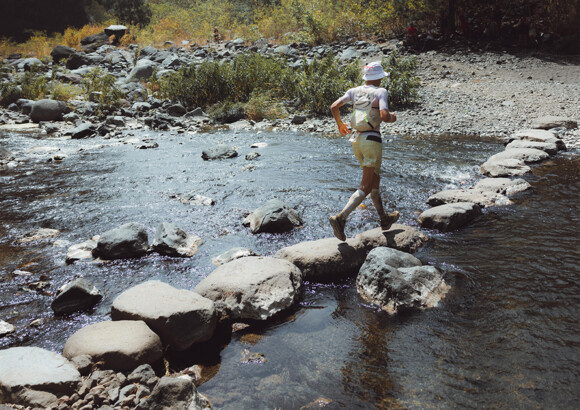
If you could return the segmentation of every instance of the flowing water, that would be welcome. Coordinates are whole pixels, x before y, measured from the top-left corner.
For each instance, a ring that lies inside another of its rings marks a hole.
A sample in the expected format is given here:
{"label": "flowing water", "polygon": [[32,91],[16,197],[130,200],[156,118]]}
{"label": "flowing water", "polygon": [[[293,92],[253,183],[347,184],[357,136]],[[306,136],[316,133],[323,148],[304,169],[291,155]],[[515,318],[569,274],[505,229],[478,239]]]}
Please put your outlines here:
{"label": "flowing water", "polygon": [[[578,243],[580,224],[580,158],[577,153],[565,153],[534,168],[528,179],[534,190],[514,198],[514,205],[489,209],[466,229],[446,234],[430,232],[431,241],[416,254],[423,262],[441,267],[455,286],[444,302],[432,310],[392,317],[361,301],[351,278],[330,283],[307,283],[298,310],[281,322],[247,333],[235,333],[229,344],[214,357],[207,357],[203,383],[198,387],[217,408],[297,409],[321,398],[333,401],[328,408],[427,408],[432,407],[579,408],[580,356],[579,326],[580,254]],[[27,159],[16,169],[0,171],[0,318],[17,326],[17,332],[0,340],[0,348],[29,344],[60,352],[67,338],[81,327],[107,319],[113,298],[128,288],[149,279],[159,279],[180,288],[191,289],[215,268],[210,259],[233,247],[244,246],[269,256],[285,245],[332,236],[327,217],[339,211],[357,185],[361,174],[346,140],[292,133],[217,132],[200,134],[140,133],[138,137],[154,137],[160,148],[145,151],[113,140],[50,140],[22,134],[0,134],[0,145]],[[420,138],[391,137],[384,145],[382,187],[387,208],[400,210],[403,223],[414,225],[430,194],[446,188],[470,186],[479,180],[478,165],[503,148],[498,142],[466,137],[432,137]],[[67,247],[130,221],[146,225],[151,238],[159,222],[168,221],[202,237],[205,243],[191,260],[152,255],[141,259],[98,264],[86,263],[64,264]],[[253,235],[241,225],[244,216],[271,198],[278,198],[300,211],[305,227],[283,235]],[[50,305],[57,288],[79,275],[88,278],[104,293],[104,299],[94,310],[62,318],[53,317]],[[369,199],[368,208],[355,211],[347,224],[348,237],[379,225]],[[201,150],[221,143],[237,146],[241,156],[228,160],[203,162]],[[36,228],[60,229],[58,237],[22,245],[16,240]],[[215,199],[216,206],[198,207],[179,202],[178,195],[192,191]],[[47,145],[68,156],[62,163],[47,162],[50,154],[32,148]],[[252,150],[262,154],[249,170],[244,155]],[[42,291],[29,291],[29,282],[46,281],[51,285]],[[267,359],[261,364],[244,359],[256,352]],[[266,148],[250,149],[255,142],[267,142]],[[13,273],[16,269],[33,273],[29,277]]]}

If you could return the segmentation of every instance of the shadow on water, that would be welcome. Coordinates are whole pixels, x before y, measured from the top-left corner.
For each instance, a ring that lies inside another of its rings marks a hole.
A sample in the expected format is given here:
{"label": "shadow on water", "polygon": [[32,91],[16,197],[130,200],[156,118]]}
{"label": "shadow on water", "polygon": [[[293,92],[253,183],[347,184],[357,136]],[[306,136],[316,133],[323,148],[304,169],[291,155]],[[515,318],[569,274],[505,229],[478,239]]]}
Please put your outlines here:
{"label": "shadow on water", "polygon": [[[431,232],[432,240],[416,255],[425,262],[443,269],[455,285],[444,303],[429,311],[391,317],[359,299],[353,277],[327,284],[307,283],[298,310],[272,325],[234,333],[223,350],[200,350],[170,357],[171,363],[204,363],[200,388],[217,408],[299,408],[321,398],[332,400],[331,408],[530,407],[577,408],[580,352],[578,314],[580,286],[578,239],[579,222],[580,164],[578,154],[563,154],[535,168],[528,178],[535,191],[516,197],[514,206],[489,209],[468,228],[448,235]],[[361,175],[346,140],[289,133],[218,132],[205,134],[150,134],[160,143],[157,150],[142,150],[110,140],[40,140],[20,135],[0,135],[0,144],[25,159],[18,168],[0,171],[0,318],[18,326],[15,334],[0,340],[0,346],[34,345],[60,352],[71,333],[88,324],[108,320],[111,301],[125,289],[149,279],[159,279],[180,288],[191,289],[215,268],[210,259],[235,246],[249,247],[264,255],[273,255],[280,247],[333,235],[326,218],[339,210],[358,183]],[[478,168],[489,156],[503,149],[499,143],[472,138],[432,137],[424,139],[393,137],[385,144],[382,186],[387,207],[400,210],[403,222],[413,225],[428,196],[442,189],[471,186],[479,177]],[[179,259],[153,255],[136,260],[65,265],[66,247],[129,221],[144,224],[152,237],[159,222],[168,221],[202,237],[205,242],[193,259]],[[274,197],[297,208],[305,222],[304,227],[284,235],[253,235],[240,225],[244,215]],[[91,311],[55,319],[49,306],[59,286],[80,275],[89,279],[104,293],[104,300]],[[379,225],[369,200],[368,208],[355,211],[347,224],[348,237]],[[201,150],[222,143],[238,147],[240,156],[231,160],[203,162]],[[27,232],[42,227],[61,230],[58,237],[20,245],[17,239]],[[214,207],[197,207],[183,204],[175,197],[192,191],[215,199]],[[58,149],[68,157],[60,164],[46,162],[51,154],[33,148],[43,145]],[[246,153],[259,151],[253,170],[246,170]],[[266,148],[250,149],[254,142],[268,142]],[[47,282],[47,287],[34,291],[36,282]],[[245,360],[254,353],[266,361]],[[28,326],[38,318],[37,327]]]}

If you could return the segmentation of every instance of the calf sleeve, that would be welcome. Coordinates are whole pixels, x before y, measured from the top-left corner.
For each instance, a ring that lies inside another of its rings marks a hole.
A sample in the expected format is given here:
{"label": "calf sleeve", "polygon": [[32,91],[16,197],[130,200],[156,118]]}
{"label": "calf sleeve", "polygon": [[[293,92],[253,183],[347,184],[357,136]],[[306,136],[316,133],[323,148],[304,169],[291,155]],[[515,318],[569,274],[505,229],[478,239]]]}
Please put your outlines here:
{"label": "calf sleeve", "polygon": [[350,198],[347,203],[343,210],[342,210],[340,214],[345,220],[356,207],[362,203],[366,196],[366,195],[362,190],[358,189]]}
{"label": "calf sleeve", "polygon": [[386,214],[384,210],[382,199],[380,194],[379,189],[373,189],[370,194],[371,199],[380,218],[385,218]]}

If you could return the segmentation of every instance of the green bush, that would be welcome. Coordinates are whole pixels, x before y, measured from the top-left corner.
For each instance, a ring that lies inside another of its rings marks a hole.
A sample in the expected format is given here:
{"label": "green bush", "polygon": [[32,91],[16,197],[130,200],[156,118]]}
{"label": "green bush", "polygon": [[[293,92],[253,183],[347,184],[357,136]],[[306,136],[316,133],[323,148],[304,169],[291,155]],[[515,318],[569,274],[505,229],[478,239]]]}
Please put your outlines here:
{"label": "green bush", "polygon": [[245,116],[244,104],[240,102],[233,102],[227,99],[226,101],[215,104],[209,107],[208,111],[207,109],[208,116],[217,122],[222,123],[232,123],[239,120],[244,118]]}
{"label": "green bush", "polygon": [[23,98],[34,100],[45,98],[49,93],[48,79],[45,74],[41,72],[41,68],[35,65],[31,67],[29,71],[25,72],[22,76],[20,80]]}
{"label": "green bush", "polygon": [[120,106],[122,97],[123,99],[125,94],[115,86],[116,79],[113,75],[104,73],[106,72],[97,66],[89,71],[82,81],[81,87],[86,99],[98,103],[98,110],[101,112],[105,112]]}
{"label": "green bush", "polygon": [[257,90],[254,90],[250,97],[249,101],[245,104],[244,109],[247,118],[254,121],[258,122],[264,119],[273,120],[286,117],[287,115],[285,108],[279,100],[275,98],[271,91],[262,92]]}
{"label": "green bush", "polygon": [[67,84],[60,82],[54,82],[51,86],[51,98],[55,100],[64,101],[68,101],[80,95],[82,91],[79,87],[71,84]]}
{"label": "green bush", "polygon": [[399,108],[408,106],[418,101],[419,96],[418,91],[420,84],[418,77],[416,76],[417,62],[415,57],[402,57],[396,51],[392,51],[386,59],[385,57],[382,61],[383,68],[390,74],[381,84],[387,88],[389,95],[389,105],[393,108]]}
{"label": "green bush", "polygon": [[20,98],[22,98],[22,90],[17,86],[9,82],[0,82],[0,106],[7,106],[15,102]]}

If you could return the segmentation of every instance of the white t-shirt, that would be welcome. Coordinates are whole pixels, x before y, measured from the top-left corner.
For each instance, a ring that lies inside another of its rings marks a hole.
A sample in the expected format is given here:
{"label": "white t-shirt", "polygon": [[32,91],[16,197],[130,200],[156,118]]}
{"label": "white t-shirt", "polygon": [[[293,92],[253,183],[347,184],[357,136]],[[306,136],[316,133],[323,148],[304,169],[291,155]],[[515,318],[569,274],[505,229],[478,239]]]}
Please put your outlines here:
{"label": "white t-shirt", "polygon": [[371,85],[363,85],[358,87],[352,88],[346,91],[346,92],[339,100],[344,103],[352,102],[356,93],[358,89],[365,87],[370,87],[375,89],[375,95],[372,104],[373,107],[377,107],[381,110],[388,110],[388,93],[385,88],[381,88]]}

